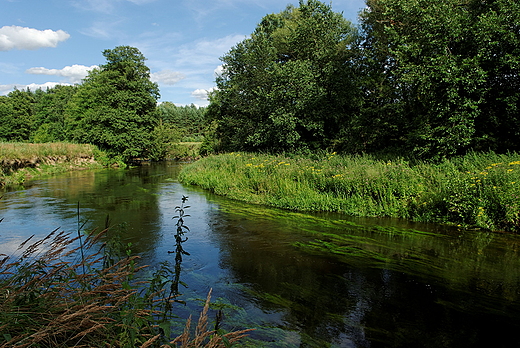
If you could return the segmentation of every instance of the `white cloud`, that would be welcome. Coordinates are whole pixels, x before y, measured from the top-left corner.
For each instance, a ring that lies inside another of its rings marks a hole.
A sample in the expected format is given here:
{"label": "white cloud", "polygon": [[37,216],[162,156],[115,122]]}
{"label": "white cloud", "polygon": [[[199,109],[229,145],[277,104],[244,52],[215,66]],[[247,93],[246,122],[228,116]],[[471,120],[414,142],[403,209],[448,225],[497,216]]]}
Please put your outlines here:
{"label": "white cloud", "polygon": [[155,73],[151,73],[150,76],[151,81],[166,85],[173,85],[185,78],[185,77],[182,73],[166,69]]}
{"label": "white cloud", "polygon": [[37,90],[38,89],[46,90],[48,88],[52,88],[56,86],[57,85],[67,85],[67,86],[71,85],[70,83],[48,82],[41,84],[37,84],[33,83],[28,85],[16,84],[14,84],[0,85],[0,95],[7,95],[7,94],[15,89],[22,90],[24,90],[28,88],[33,91]]}
{"label": "white cloud", "polygon": [[37,67],[31,68],[26,70],[26,73],[33,74],[46,75],[50,75],[66,77],[69,82],[74,83],[80,83],[82,79],[86,77],[89,71],[93,69],[99,67],[95,65],[89,67],[82,65],[76,65],[68,66],[61,69],[49,69],[42,67]]}
{"label": "white cloud", "polygon": [[112,21],[97,21],[92,24],[89,28],[83,29],[80,32],[85,35],[96,38],[103,39],[108,39],[119,36],[124,35],[119,28],[121,24],[123,24],[125,20],[123,19],[116,20],[112,18]]}
{"label": "white cloud", "polygon": [[197,89],[190,94],[193,96],[193,97],[198,99],[207,101],[208,99],[208,94],[213,91],[216,90],[216,87],[212,87],[209,89]]}
{"label": "white cloud", "polygon": [[0,51],[8,51],[13,49],[26,50],[34,50],[45,47],[56,47],[58,43],[66,40],[71,36],[63,30],[54,31],[49,29],[45,30],[39,30],[31,28],[12,25],[13,26],[3,26],[0,30]]}
{"label": "white cloud", "polygon": [[216,77],[218,77],[222,75],[224,71],[224,69],[223,65],[219,65],[214,71],[215,78]]}

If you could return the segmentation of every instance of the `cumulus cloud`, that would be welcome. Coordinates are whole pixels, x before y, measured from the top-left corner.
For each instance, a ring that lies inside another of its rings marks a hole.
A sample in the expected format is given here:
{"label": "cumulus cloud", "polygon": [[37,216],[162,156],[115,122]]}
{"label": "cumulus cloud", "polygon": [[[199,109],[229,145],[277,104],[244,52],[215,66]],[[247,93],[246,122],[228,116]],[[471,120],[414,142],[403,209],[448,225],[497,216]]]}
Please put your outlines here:
{"label": "cumulus cloud", "polygon": [[214,75],[217,77],[221,76],[223,74],[224,70],[224,69],[223,65],[219,65],[214,71]]}
{"label": "cumulus cloud", "polygon": [[13,26],[3,26],[0,30],[0,51],[7,51],[15,49],[24,50],[34,50],[45,47],[56,47],[61,42],[66,40],[71,36],[63,30],[54,31],[49,29],[45,30],[39,30],[31,28],[12,25]]}
{"label": "cumulus cloud", "polygon": [[205,90],[207,89],[197,89],[190,94],[195,98],[202,100],[208,100],[208,94],[213,91],[216,90],[216,87],[212,87],[212,88]]}
{"label": "cumulus cloud", "polygon": [[166,85],[173,85],[185,78],[185,76],[181,73],[166,69],[155,73],[151,73],[150,76],[151,81]]}
{"label": "cumulus cloud", "polygon": [[64,85],[68,86],[72,84],[68,83],[50,82],[49,82],[48,82],[41,84],[37,84],[33,83],[28,85],[14,84],[0,85],[0,95],[7,95],[7,94],[15,89],[22,90],[24,90],[28,88],[33,91],[37,90],[38,89],[46,90],[48,88],[52,88],[58,85]]}
{"label": "cumulus cloud", "polygon": [[72,83],[80,83],[83,78],[85,78],[90,70],[97,68],[96,64],[91,66],[77,65],[76,64],[71,66],[67,66],[61,69],[49,69],[42,67],[37,67],[31,68],[26,70],[26,73],[32,74],[47,75],[61,76],[67,78],[68,81]]}

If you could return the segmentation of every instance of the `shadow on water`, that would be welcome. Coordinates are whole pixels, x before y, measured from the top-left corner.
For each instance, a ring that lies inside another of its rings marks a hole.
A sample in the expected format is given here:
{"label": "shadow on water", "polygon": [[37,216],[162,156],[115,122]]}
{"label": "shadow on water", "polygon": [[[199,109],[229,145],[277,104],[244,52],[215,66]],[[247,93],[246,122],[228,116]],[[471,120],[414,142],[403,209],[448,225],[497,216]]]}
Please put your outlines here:
{"label": "shadow on water", "polygon": [[520,275],[520,238],[514,235],[464,230],[439,225],[415,224],[400,220],[372,219],[354,219],[335,214],[304,214],[244,204],[217,197],[194,187],[183,186],[175,180],[180,166],[164,163],[125,170],[108,170],[73,173],[46,180],[34,181],[26,190],[6,192],[0,203],[0,216],[4,218],[0,235],[0,253],[37,230],[43,235],[59,226],[68,231],[75,231],[77,202],[81,202],[88,228],[103,227],[108,213],[118,237],[124,244],[132,242],[132,250],[140,255],[143,263],[151,265],[150,273],[166,261],[174,263],[174,256],[167,254],[175,246],[176,209],[183,196],[189,196],[188,239],[182,246],[187,253],[182,260],[182,281],[188,286],[179,290],[186,305],[176,304],[175,313],[183,318],[199,309],[197,299],[205,298],[209,288],[213,288],[215,308],[222,309],[227,329],[253,327],[257,329],[251,336],[251,345],[266,347],[515,347],[520,343],[517,332],[520,327],[519,285]]}

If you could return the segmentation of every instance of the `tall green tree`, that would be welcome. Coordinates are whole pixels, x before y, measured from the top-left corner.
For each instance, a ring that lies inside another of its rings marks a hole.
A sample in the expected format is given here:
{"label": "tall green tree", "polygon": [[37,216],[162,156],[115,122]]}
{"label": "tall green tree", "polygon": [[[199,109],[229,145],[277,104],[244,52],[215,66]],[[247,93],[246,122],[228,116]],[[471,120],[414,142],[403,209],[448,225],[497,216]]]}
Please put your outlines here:
{"label": "tall green tree", "polygon": [[74,141],[94,144],[114,155],[120,155],[125,160],[147,155],[153,146],[152,132],[157,122],[155,110],[159,92],[158,85],[150,81],[150,70],[145,64],[145,58],[137,48],[126,46],[119,46],[115,48],[102,51],[107,63],[97,69],[91,70],[71,102],[68,112],[68,120],[69,134]]}
{"label": "tall green tree", "polygon": [[202,133],[206,125],[205,115],[206,109],[205,107],[198,107],[194,104],[183,106],[177,106],[171,102],[164,102],[157,106],[158,118],[166,125],[170,125],[178,129],[181,134],[185,136],[194,135]]}
{"label": "tall green tree", "polygon": [[29,89],[25,90],[20,90],[16,89],[0,100],[0,139],[7,141],[28,141],[35,128],[35,108],[36,102],[34,94]]}
{"label": "tall green tree", "polygon": [[353,81],[349,46],[357,39],[356,29],[339,13],[333,12],[330,6],[316,0],[300,1],[299,7],[288,6],[283,12],[265,16],[250,37],[235,46],[223,58],[223,74],[217,78],[217,90],[210,94],[210,105],[207,110],[209,121],[218,121],[217,134],[224,149],[267,150],[289,150],[303,147],[320,148],[331,146],[337,140],[347,124],[349,115],[356,107],[358,93]]}
{"label": "tall green tree", "polygon": [[360,15],[365,37],[361,61],[357,64],[363,70],[365,78],[363,85],[365,96],[361,114],[356,123],[372,150],[385,145],[408,150],[420,157],[439,158],[459,154],[471,149],[518,149],[519,122],[518,115],[520,32],[520,4],[513,0],[447,0],[443,1],[425,0],[367,0],[367,9]]}

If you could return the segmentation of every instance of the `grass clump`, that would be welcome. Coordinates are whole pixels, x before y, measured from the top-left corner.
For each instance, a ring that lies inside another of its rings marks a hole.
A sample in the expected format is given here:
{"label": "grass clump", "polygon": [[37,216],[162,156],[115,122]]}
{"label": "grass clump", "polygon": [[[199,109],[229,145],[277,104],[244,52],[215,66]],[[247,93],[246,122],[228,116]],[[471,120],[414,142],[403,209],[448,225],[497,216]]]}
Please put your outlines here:
{"label": "grass clump", "polygon": [[349,156],[340,156],[335,153],[310,157],[235,153],[206,157],[183,168],[179,178],[184,183],[197,185],[223,196],[252,203],[263,204],[286,209],[305,211],[325,211],[340,212],[355,216],[387,217],[404,218],[416,221],[449,223],[495,230],[520,231],[520,156],[516,154],[501,155],[493,153],[472,153],[465,156],[433,164],[425,162],[414,163],[398,158],[390,161],[377,159],[369,155]]}
{"label": "grass clump", "polygon": [[130,256],[130,251],[116,258],[114,249],[106,246],[99,248],[99,242],[107,231],[89,237],[77,247],[79,236],[73,239],[67,234],[56,230],[43,239],[29,245],[31,237],[19,246],[19,255],[0,255],[0,347],[196,347],[226,347],[243,337],[248,330],[233,332],[221,335],[207,329],[209,296],[192,339],[188,328],[178,337],[174,338],[164,334],[174,316],[166,311],[176,299],[163,295],[164,280],[156,276],[145,282],[136,275],[144,268],[137,266],[138,256]]}

